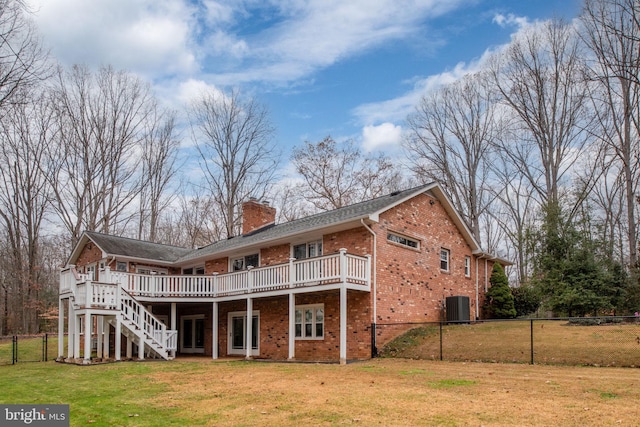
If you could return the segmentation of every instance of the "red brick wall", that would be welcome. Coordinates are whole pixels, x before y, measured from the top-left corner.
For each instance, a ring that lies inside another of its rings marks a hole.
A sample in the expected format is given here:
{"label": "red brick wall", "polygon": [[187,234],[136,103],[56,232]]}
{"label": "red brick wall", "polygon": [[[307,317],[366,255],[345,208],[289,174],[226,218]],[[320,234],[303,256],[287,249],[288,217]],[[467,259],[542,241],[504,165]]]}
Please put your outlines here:
{"label": "red brick wall", "polygon": [[338,252],[342,248],[346,248],[348,253],[362,256],[366,255],[370,255],[373,253],[372,236],[370,232],[363,227],[360,227],[336,233],[328,234],[323,237],[323,248],[324,254],[330,254]]}
{"label": "red brick wall", "polygon": [[[475,314],[475,268],[471,251],[467,243],[438,200],[428,195],[422,194],[380,215],[380,222],[372,226],[377,235],[377,317],[376,322],[381,324],[392,323],[440,321],[444,314],[442,308],[444,299],[448,296],[464,295],[470,297],[470,313]],[[388,231],[419,241],[419,250],[387,241]],[[448,273],[440,269],[440,248],[448,249],[450,253]],[[464,277],[464,256],[472,256],[471,277]],[[380,333],[376,345],[381,346],[393,337]]]}
{"label": "red brick wall", "polygon": [[95,263],[102,259],[102,252],[98,246],[94,243],[90,241],[85,245],[77,259],[75,265],[80,268],[89,264]]}
{"label": "red brick wall", "polygon": [[[295,359],[311,361],[339,361],[339,312],[339,291],[325,292],[296,295],[296,305],[317,304],[324,304],[325,316],[325,337],[321,340],[295,340]],[[253,309],[260,312],[260,353],[258,357],[285,361],[288,357],[289,329],[288,296],[276,297],[253,300]],[[369,302],[368,294],[362,292],[348,291],[347,298],[349,306],[347,316],[347,359],[368,359],[371,353],[370,342],[371,340]],[[228,313],[238,311],[246,311],[246,300],[224,302],[219,304],[219,357],[228,356]],[[211,323],[207,317],[206,323],[205,354],[211,356]]]}
{"label": "red brick wall", "polygon": [[242,234],[247,234],[266,225],[275,223],[276,209],[258,201],[254,200],[246,201],[242,206]]}
{"label": "red brick wall", "polygon": [[228,268],[229,262],[228,257],[207,261],[205,263],[205,274],[220,273],[220,274],[228,272]]}
{"label": "red brick wall", "polygon": [[291,257],[291,248],[290,244],[282,244],[262,249],[261,248],[260,255],[260,260],[261,266],[265,266],[272,265],[281,264],[289,262],[289,258]]}

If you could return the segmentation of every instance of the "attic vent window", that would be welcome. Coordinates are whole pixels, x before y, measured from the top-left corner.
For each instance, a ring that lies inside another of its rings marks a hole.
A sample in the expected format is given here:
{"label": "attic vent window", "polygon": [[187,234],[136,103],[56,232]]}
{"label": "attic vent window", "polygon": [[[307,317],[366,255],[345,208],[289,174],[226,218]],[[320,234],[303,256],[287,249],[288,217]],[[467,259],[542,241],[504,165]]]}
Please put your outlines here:
{"label": "attic vent window", "polygon": [[388,241],[394,243],[409,247],[415,249],[419,249],[419,241],[412,239],[408,237],[392,233],[388,233],[387,238]]}

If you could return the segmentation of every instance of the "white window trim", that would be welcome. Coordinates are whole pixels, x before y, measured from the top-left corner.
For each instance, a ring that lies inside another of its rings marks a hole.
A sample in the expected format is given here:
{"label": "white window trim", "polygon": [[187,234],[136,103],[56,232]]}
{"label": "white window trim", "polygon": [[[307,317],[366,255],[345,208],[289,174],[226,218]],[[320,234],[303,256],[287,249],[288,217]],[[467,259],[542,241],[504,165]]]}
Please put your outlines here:
{"label": "white window trim", "polygon": [[[198,354],[204,354],[204,346],[201,348],[194,347],[188,348],[183,347],[184,322],[186,319],[190,320],[205,319],[205,314],[198,314],[196,315],[184,315],[180,317],[180,334],[179,345],[181,353]],[[195,326],[192,333],[196,334],[195,333]],[[194,327],[195,323],[194,321]],[[192,338],[195,339],[195,337]],[[195,345],[195,343],[192,344]]]}
{"label": "white window trim", "polygon": [[317,238],[319,239],[314,239],[306,241],[302,241],[291,244],[290,249],[290,256],[293,258],[295,255],[295,247],[298,246],[305,245],[305,259],[312,258],[308,256],[309,250],[309,245],[319,245],[320,251],[314,257],[322,256],[324,251],[324,244],[322,238]]}
{"label": "white window trim", "polygon": [[[242,271],[247,269],[247,265],[244,265],[246,257],[252,255],[258,255],[258,265],[252,267],[256,268],[260,266],[261,259],[259,250],[258,252],[252,252],[241,255],[230,257],[229,258],[229,263],[228,270],[229,272],[238,271]],[[240,260],[241,258],[243,262],[243,268],[240,270],[234,270],[234,264],[236,260]]]}
{"label": "white window trim", "polygon": [[[123,272],[128,272],[129,270],[129,263],[126,261],[116,261],[116,263],[115,267],[116,271]],[[123,270],[118,270],[118,264],[123,264],[125,265],[125,269]]]}
{"label": "white window trim", "polygon": [[471,277],[471,257],[469,256],[465,256],[465,277]]}
{"label": "white window trim", "polygon": [[[168,269],[164,268],[160,268],[143,265],[136,265],[136,273],[142,274],[161,275],[167,275],[168,273]],[[147,270],[151,273],[142,273],[141,270]]]}
{"label": "white window trim", "polygon": [[[440,250],[440,254],[439,259],[440,270],[444,272],[449,272],[451,269],[451,264],[450,266],[451,260],[451,255],[450,250],[445,248],[441,248]],[[446,261],[446,269],[442,268],[442,261]],[[446,253],[446,260],[443,257],[443,253]]]}
{"label": "white window trim", "polygon": [[[302,318],[301,329],[302,337],[295,336],[295,340],[300,340],[304,341],[309,340],[324,340],[326,335],[326,331],[324,319],[326,318],[326,313],[324,309],[324,304],[308,304],[304,305],[296,305],[294,314],[298,311],[302,311]],[[312,337],[304,336],[305,332],[304,325],[305,325],[304,312],[309,309],[313,309],[312,330]],[[316,324],[319,323],[316,319],[316,309],[321,308],[323,311],[323,318],[322,322],[323,330],[323,337],[316,337]],[[294,318],[294,324],[298,325]]]}
{"label": "white window trim", "polygon": [[[206,271],[206,268],[204,264],[198,264],[200,265],[196,265],[182,268],[182,274],[185,275],[204,275]],[[202,269],[203,272],[200,274],[196,274],[194,270],[201,269]],[[192,273],[185,273],[185,270],[187,270],[190,269],[192,270]]]}
{"label": "white window trim", "polygon": [[[415,250],[420,250],[420,240],[413,238],[407,236],[396,232],[388,231],[387,236],[387,242],[393,244],[410,249]],[[389,236],[394,236],[399,239],[403,239],[409,242],[413,242],[417,246],[412,246],[408,244],[399,241],[391,240]]]}
{"label": "white window trim", "polygon": [[[228,330],[227,347],[227,354],[232,355],[246,355],[246,330],[247,312],[245,311],[228,312],[228,321],[227,326]],[[243,316],[245,320],[243,336],[244,336],[242,349],[234,349],[232,341],[232,318]],[[257,335],[257,349],[251,349],[251,356],[260,356],[260,310],[252,310],[252,317],[257,316],[258,322],[257,320],[258,327],[256,331],[251,331]]]}

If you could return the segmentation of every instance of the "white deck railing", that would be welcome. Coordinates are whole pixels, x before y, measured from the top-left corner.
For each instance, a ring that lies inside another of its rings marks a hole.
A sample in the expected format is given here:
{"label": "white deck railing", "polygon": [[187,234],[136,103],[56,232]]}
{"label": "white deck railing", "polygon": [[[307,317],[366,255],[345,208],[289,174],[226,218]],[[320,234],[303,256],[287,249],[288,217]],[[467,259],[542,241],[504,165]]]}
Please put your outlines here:
{"label": "white deck railing", "polygon": [[[185,275],[152,275],[112,271],[108,268],[100,272],[100,282],[118,284],[134,296],[153,297],[219,297],[240,294],[254,293],[283,290],[294,288],[344,283],[360,286],[367,290],[370,289],[371,256],[363,257],[349,254],[343,249],[339,253],[301,260],[291,259],[288,263],[256,268],[236,272],[203,276]],[[60,292],[76,283],[67,269],[61,273]],[[101,298],[107,300],[110,296],[107,289],[94,289],[91,297],[95,301]]]}

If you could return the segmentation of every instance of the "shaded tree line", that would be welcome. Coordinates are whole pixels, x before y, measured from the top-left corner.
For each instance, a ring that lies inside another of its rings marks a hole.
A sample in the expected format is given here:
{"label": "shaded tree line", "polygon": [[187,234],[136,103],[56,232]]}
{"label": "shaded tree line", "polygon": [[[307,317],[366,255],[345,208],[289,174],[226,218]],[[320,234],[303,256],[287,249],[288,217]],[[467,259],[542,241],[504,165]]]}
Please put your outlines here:
{"label": "shaded tree line", "polygon": [[424,96],[407,122],[404,160],[362,151],[355,141],[327,138],[295,147],[289,160],[296,173],[286,179],[280,172],[283,159],[267,107],[237,91],[208,90],[178,112],[163,106],[148,83],[131,73],[105,66],[95,70],[83,65],[60,67],[45,52],[21,0],[0,0],[0,333],[39,331],[41,314],[57,304],[58,270],[85,229],[186,247],[196,247],[240,234],[241,203],[250,196],[273,201],[281,222],[352,204],[427,181],[439,180],[483,248],[516,262],[510,278],[520,287],[513,291],[516,312],[539,296],[544,308],[565,315],[627,313],[639,309],[637,227],[640,111],[639,104],[640,30],[637,0],[586,0],[580,21],[569,23],[556,20],[531,23],[514,37],[510,44],[494,53],[481,70]]}
{"label": "shaded tree line", "polygon": [[415,112],[408,119],[410,129],[405,145],[414,171],[426,179],[445,182],[454,203],[484,247],[516,262],[512,280],[525,289],[514,293],[528,297],[536,293],[544,309],[560,315],[628,314],[638,310],[638,232],[637,227],[640,139],[639,76],[640,68],[640,3],[634,0],[586,0],[580,18],[574,22],[556,20],[529,23],[513,37],[509,45],[493,53],[482,69],[423,97]]}

